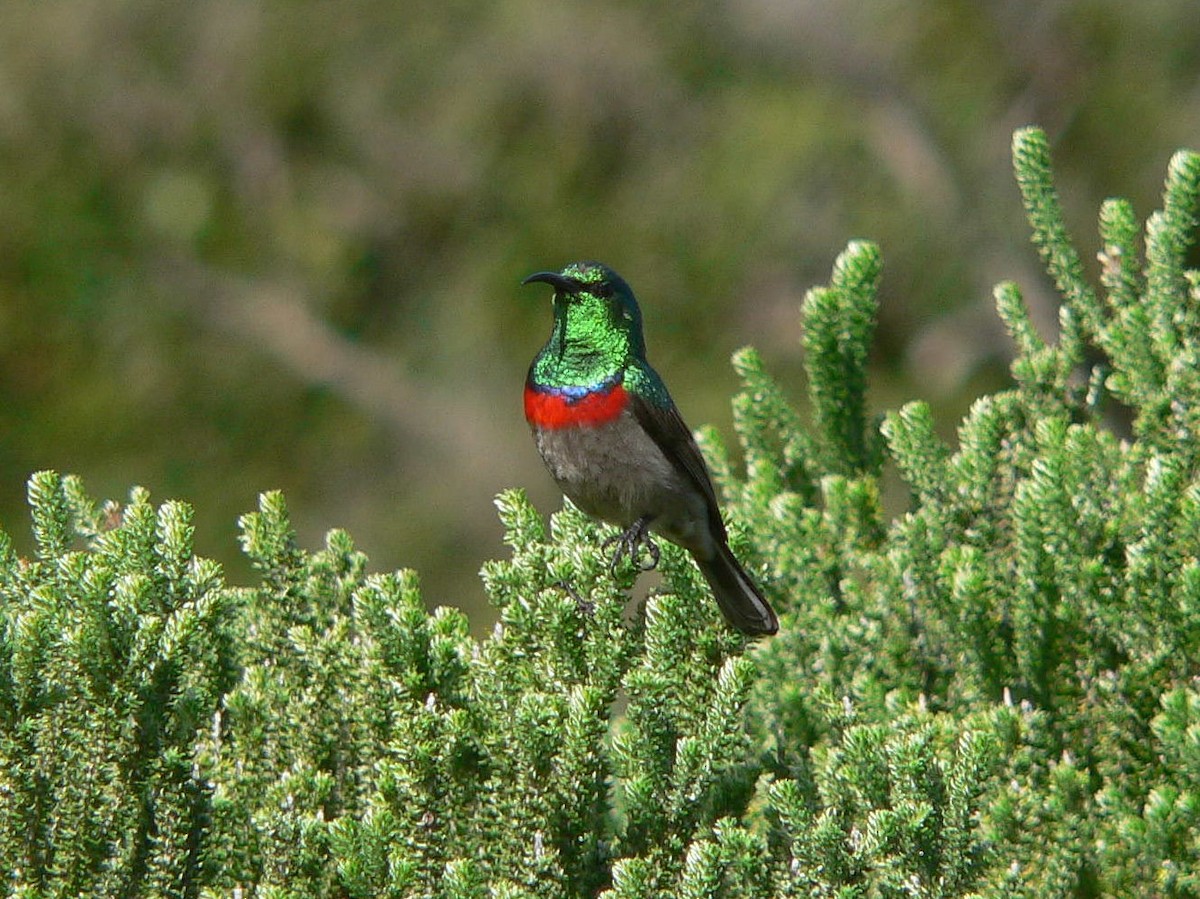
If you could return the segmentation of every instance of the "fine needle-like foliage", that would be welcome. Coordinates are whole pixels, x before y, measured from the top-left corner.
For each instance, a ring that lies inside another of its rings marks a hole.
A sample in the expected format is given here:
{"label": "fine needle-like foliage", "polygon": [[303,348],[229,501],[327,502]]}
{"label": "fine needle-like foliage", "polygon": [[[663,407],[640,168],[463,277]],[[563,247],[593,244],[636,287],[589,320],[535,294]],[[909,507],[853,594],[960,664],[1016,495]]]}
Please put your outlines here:
{"label": "fine needle-like foliage", "polygon": [[[601,545],[609,531],[567,504],[547,520],[515,489],[496,500],[512,558],[486,564],[481,576],[499,623],[481,639],[455,609],[426,610],[414,572],[372,573],[347,534],[334,530],[317,553],[299,548],[281,495],[268,493],[241,523],[243,548],[261,576],[255,587],[227,587],[216,565],[193,556],[189,507],[173,501],[155,509],[140,489],[124,504],[94,505],[76,479],[42,471],[29,481],[35,552],[25,559],[0,535],[0,867],[5,895],[29,897],[618,897],[1200,896],[1200,274],[1186,268],[1200,215],[1200,156],[1182,151],[1170,163],[1162,208],[1140,227],[1127,201],[1108,200],[1101,211],[1098,285],[1065,232],[1044,134],[1026,129],[1014,141],[1015,168],[1038,250],[1062,299],[1057,335],[1038,334],[1015,284],[996,288],[997,309],[1015,344],[1011,388],[977,400],[948,445],[921,401],[871,420],[864,393],[882,258],[873,244],[853,242],[802,306],[810,415],[800,415],[751,349],[733,359],[746,387],[733,403],[744,474],[711,429],[700,438],[724,501],[733,545],[783,615],[780,635],[753,645],[724,624],[689,556],[664,543],[659,575],[640,579],[628,563],[613,573]],[[908,509],[892,520],[882,511],[881,478],[893,464],[909,487]]]}

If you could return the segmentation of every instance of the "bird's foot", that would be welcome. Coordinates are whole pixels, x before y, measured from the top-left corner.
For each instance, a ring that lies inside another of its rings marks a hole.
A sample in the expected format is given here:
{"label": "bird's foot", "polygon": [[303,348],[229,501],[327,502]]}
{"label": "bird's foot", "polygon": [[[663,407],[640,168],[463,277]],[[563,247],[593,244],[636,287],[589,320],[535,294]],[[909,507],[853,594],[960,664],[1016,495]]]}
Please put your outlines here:
{"label": "bird's foot", "polygon": [[[639,571],[649,571],[656,568],[660,560],[660,549],[649,533],[650,516],[644,516],[637,520],[624,531],[607,539],[601,546],[605,550],[615,544],[616,549],[610,562],[610,571],[614,576],[623,558],[627,558]],[[646,558],[641,558],[644,550]]]}

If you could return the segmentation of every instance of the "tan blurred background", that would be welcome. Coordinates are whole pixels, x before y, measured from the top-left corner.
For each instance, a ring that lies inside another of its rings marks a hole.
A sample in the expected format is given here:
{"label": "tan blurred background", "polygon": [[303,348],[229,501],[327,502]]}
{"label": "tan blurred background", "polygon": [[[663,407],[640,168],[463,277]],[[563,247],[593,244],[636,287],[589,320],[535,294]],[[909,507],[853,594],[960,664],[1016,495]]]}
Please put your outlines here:
{"label": "tan blurred background", "polygon": [[1054,304],[1029,245],[1009,162],[1012,129],[1035,122],[1050,132],[1073,232],[1090,261],[1099,202],[1111,192],[1130,196],[1142,216],[1154,208],[1170,152],[1200,143],[1200,15],[1194,2],[953,2],[949,0],[658,2],[273,2],[197,0],[188,3],[13,0],[0,6],[0,525],[28,549],[24,479],[45,466],[82,475],[94,495],[122,498],[133,483],[196,505],[199,552],[226,562],[234,582],[248,579],[233,524],[264,489],[283,488],[307,547],[331,527],[347,527],[378,569],[417,567],[430,604],[480,605],[479,563],[505,552],[490,499],[505,486],[523,485],[547,513],[560,502],[526,434],[518,398],[528,362],[549,330],[548,291],[517,286],[523,275],[585,257],[606,260],[630,280],[643,303],[651,354],[692,426],[710,421],[729,434],[732,350],[752,343],[801,402],[798,303],[852,237],[883,245],[885,277],[872,387],[877,410],[920,396],[933,401],[946,434],[975,395],[1004,383],[1009,346],[991,309],[991,285],[1014,277],[1050,323]]}

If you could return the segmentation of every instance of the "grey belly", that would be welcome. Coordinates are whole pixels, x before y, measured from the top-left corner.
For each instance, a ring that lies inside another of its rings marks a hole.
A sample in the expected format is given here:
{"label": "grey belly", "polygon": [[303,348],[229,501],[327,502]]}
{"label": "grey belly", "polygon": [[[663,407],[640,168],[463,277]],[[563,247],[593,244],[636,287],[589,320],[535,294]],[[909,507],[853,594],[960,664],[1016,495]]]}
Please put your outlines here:
{"label": "grey belly", "polygon": [[643,516],[651,516],[651,528],[666,538],[706,558],[713,550],[704,495],[683,475],[679,474],[656,444],[627,412],[608,424],[590,428],[569,428],[534,431],[537,448],[560,489],[582,510],[595,517],[624,528]]}

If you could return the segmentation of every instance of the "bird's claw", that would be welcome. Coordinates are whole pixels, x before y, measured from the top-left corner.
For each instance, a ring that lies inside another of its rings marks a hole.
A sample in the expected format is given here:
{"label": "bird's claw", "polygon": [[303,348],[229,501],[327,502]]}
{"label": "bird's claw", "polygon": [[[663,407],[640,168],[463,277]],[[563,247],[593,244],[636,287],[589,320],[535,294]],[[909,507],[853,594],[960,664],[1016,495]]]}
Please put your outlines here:
{"label": "bird's claw", "polygon": [[[615,576],[622,559],[627,558],[639,571],[650,571],[658,566],[660,559],[659,547],[649,534],[649,517],[644,517],[637,520],[625,530],[605,540],[601,548],[605,550],[615,544],[616,548],[610,562],[610,572]],[[641,559],[643,548],[647,558]]]}

